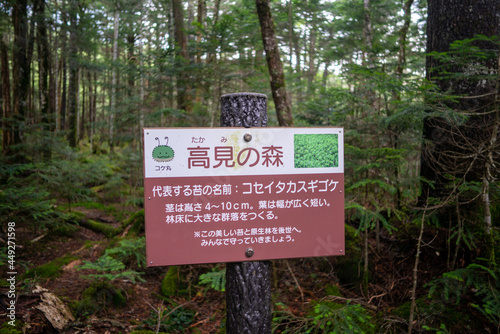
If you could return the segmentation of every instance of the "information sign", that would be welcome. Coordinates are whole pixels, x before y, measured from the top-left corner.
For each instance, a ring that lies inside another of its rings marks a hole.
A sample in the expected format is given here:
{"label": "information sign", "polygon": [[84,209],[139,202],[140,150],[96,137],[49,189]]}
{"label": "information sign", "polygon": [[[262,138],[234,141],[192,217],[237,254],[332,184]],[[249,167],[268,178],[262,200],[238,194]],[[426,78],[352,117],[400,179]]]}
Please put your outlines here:
{"label": "information sign", "polygon": [[144,180],[146,231],[146,249],[148,266],[207,263],[339,255],[344,255],[344,138],[342,128],[144,128]]}

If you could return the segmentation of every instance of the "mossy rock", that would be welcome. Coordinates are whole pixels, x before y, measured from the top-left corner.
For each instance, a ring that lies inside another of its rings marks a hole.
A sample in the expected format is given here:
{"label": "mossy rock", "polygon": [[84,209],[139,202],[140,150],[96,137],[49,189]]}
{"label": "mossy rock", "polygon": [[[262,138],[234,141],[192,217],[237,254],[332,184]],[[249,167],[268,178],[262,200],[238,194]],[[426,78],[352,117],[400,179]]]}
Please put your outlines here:
{"label": "mossy rock", "polygon": [[111,225],[95,221],[91,219],[87,219],[82,213],[78,213],[67,214],[66,221],[82,226],[95,232],[104,234],[108,238],[118,235],[121,231],[121,229],[111,226]]}
{"label": "mossy rock", "polygon": [[60,223],[62,224],[58,224],[52,228],[51,229],[50,235],[52,236],[59,237],[70,237],[68,238],[74,237],[79,228],[80,227],[67,223]]}
{"label": "mossy rock", "polygon": [[178,290],[179,280],[179,266],[170,266],[162,281],[161,288],[161,294],[166,297],[168,297],[176,295]]}
{"label": "mossy rock", "polygon": [[71,255],[65,255],[65,256],[55,259],[49,262],[34,268],[30,269],[23,275],[23,279],[28,278],[32,278],[51,279],[59,277],[62,271],[62,267],[75,260],[79,258]]}
{"label": "mossy rock", "polygon": [[82,297],[80,301],[75,304],[75,312],[80,316],[84,316],[98,313],[111,307],[118,308],[125,306],[127,301],[122,291],[108,282],[98,282],[93,284],[82,293]]}

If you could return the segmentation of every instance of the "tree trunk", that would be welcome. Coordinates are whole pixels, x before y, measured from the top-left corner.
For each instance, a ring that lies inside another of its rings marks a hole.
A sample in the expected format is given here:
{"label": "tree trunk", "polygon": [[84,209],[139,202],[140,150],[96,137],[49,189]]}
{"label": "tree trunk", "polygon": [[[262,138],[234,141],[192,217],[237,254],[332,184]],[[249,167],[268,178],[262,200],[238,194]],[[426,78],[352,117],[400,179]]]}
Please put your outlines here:
{"label": "tree trunk", "polygon": [[282,63],[280,58],[278,45],[276,40],[274,24],[269,4],[269,0],[256,0],[257,10],[259,18],[263,43],[271,81],[271,89],[276,110],[278,121],[280,126],[294,126],[290,103],[286,90],[284,74]]}
{"label": "tree trunk", "polygon": [[[398,54],[398,60],[395,72],[396,75],[400,80],[406,67],[406,52],[407,36],[411,21],[411,7],[414,0],[405,0],[403,7],[403,25],[399,32],[398,41],[399,45]],[[400,128],[398,124],[391,124],[388,128],[392,147],[397,150],[399,145]],[[399,178],[400,180],[399,166],[395,165],[394,168],[394,177],[396,189],[396,206],[397,208],[401,207],[402,193]],[[397,106],[401,100],[401,96],[397,90],[392,91],[393,105]],[[393,108],[387,108],[387,112],[388,116],[392,116],[393,112]]]}
{"label": "tree trunk", "polygon": [[77,15],[76,11],[78,7],[77,0],[70,0],[70,9],[69,13],[70,27],[69,52],[69,59],[68,63],[69,71],[68,94],[67,98],[68,106],[68,130],[67,139],[70,147],[76,147],[77,143],[77,123],[78,103],[77,99],[78,91],[78,66],[77,59],[78,55],[77,38]]}
{"label": "tree trunk", "polygon": [[130,31],[127,35],[127,59],[129,67],[128,71],[127,86],[127,96],[132,97],[134,93],[135,87],[135,83],[136,65],[137,61],[134,52],[134,48],[136,39],[135,35],[132,31],[132,27],[129,27]]}
{"label": "tree trunk", "polygon": [[8,34],[4,32],[0,41],[0,53],[1,77],[1,97],[3,102],[1,106],[2,110],[2,130],[3,136],[2,147],[4,156],[10,155],[12,152],[10,147],[13,143],[14,139],[14,129],[12,121],[11,91],[10,82],[10,76],[8,55],[8,51],[7,47],[8,43]]}
{"label": "tree trunk", "polygon": [[[375,66],[375,55],[373,51],[373,29],[371,21],[371,0],[364,0],[364,13],[363,36],[364,42],[363,61],[363,65],[372,70]],[[366,83],[362,83],[366,104],[369,108],[373,108],[373,110],[376,110],[376,94],[374,90],[369,86],[371,85]]]}
{"label": "tree trunk", "polygon": [[[39,85],[40,107],[42,127],[44,132],[48,132],[52,130],[53,113],[49,99],[49,86],[48,81],[50,70],[50,53],[47,35],[47,31],[45,15],[45,0],[37,0],[35,3],[35,13],[37,25],[37,37],[39,72]],[[51,156],[51,145],[42,145],[42,155],[47,161]]]}
{"label": "tree trunk", "polygon": [[[451,100],[441,99],[433,109],[439,111],[446,110],[439,115],[424,118],[423,131],[424,142],[421,155],[421,178],[435,183],[432,187],[426,182],[421,183],[420,205],[432,198],[438,199],[443,206],[441,212],[444,217],[453,213],[447,204],[463,198],[460,209],[466,213],[465,221],[472,220],[470,216],[482,209],[486,241],[482,256],[489,259],[491,265],[495,262],[495,241],[492,237],[489,192],[490,182],[500,177],[499,170],[490,168],[500,163],[498,140],[498,106],[497,101],[499,85],[498,78],[491,78],[487,73],[498,73],[499,68],[498,55],[498,44],[484,39],[473,39],[477,35],[489,37],[498,35],[500,31],[500,3],[496,0],[465,0],[459,1],[429,0],[428,5],[427,34],[427,46],[426,71],[428,80],[434,81],[443,96],[450,95],[459,96]],[[450,51],[450,44],[456,40],[472,39],[468,44],[476,49],[472,52],[453,48],[452,59],[440,60],[438,56],[429,53],[434,52],[442,54]],[[461,185],[474,182],[482,183],[481,193],[476,196],[469,191],[461,192]],[[495,54],[495,57],[476,57],[481,54]],[[463,116],[459,123],[455,120]]]}
{"label": "tree trunk", "polygon": [[110,107],[109,130],[109,143],[111,151],[113,151],[114,143],[114,122],[116,110],[116,99],[117,77],[117,64],[116,64],[118,57],[118,43],[119,21],[120,14],[117,9],[114,14],[114,32],[113,43],[112,66],[112,79],[111,86]]}
{"label": "tree trunk", "polygon": [[[468,143],[481,141],[480,136],[485,134],[485,129],[478,128],[479,124],[488,124],[487,117],[491,118],[491,115],[470,117],[466,125],[462,126],[460,131],[443,117],[428,117],[424,119],[423,135],[425,142],[422,149],[420,175],[427,180],[436,183],[431,187],[425,181],[421,185],[421,194],[420,203],[425,203],[428,197],[441,198],[446,198],[450,194],[447,184],[445,174],[457,174],[459,179],[467,173],[473,162],[471,159],[458,159],[467,155],[464,151]],[[499,35],[500,3],[496,0],[457,0],[453,1],[435,0],[429,0],[428,5],[427,34],[427,53],[449,51],[451,43],[457,40],[472,38],[477,34],[488,36]],[[440,91],[455,95],[464,95],[468,97],[455,102],[445,102],[448,108],[459,111],[468,111],[480,114],[486,112],[485,108],[493,103],[493,97],[494,86],[489,83],[464,74],[474,70],[471,66],[480,64],[455,65],[451,63],[443,64],[436,57],[426,56],[426,74],[428,79],[436,83]],[[497,70],[497,60],[486,60],[481,65],[493,72]],[[482,48],[493,48],[488,43],[480,42],[475,45]],[[446,73],[455,73],[458,78],[443,77]],[[479,146],[474,145],[473,152]]]}
{"label": "tree trunk", "polygon": [[12,146],[20,144],[27,111],[29,86],[30,86],[30,66],[32,51],[32,39],[28,28],[27,7],[27,0],[14,1],[12,20],[13,20],[14,34],[13,59],[13,69],[12,73],[13,81],[13,125],[14,133]]}
{"label": "tree trunk", "polygon": [[189,98],[190,85],[189,80],[189,74],[186,68],[189,63],[189,59],[187,51],[187,37],[184,22],[183,5],[181,0],[172,0],[172,8],[174,20],[175,36],[175,42],[178,49],[179,70],[177,81],[177,108],[184,110],[189,112],[191,108]]}
{"label": "tree trunk", "polygon": [[205,25],[206,11],[206,1],[204,0],[198,0],[197,5],[197,21],[200,26],[200,29],[197,34],[197,49],[196,62],[197,64],[201,63],[201,54],[202,54],[201,50],[202,34],[201,30],[205,28],[206,24]]}
{"label": "tree trunk", "polygon": [[[264,334],[271,333],[271,280],[270,261],[256,261],[252,262],[244,262],[228,263],[226,269],[227,334],[251,334],[255,333]],[[267,98],[264,94],[238,93],[221,96],[221,126],[232,127],[267,127]]]}
{"label": "tree trunk", "polygon": [[80,110],[78,121],[78,141],[85,139],[86,120],[86,116],[88,112],[86,112],[87,107],[87,102],[88,98],[87,93],[85,86],[85,70],[81,69],[79,72],[79,87],[82,87],[81,91],[78,95],[79,97],[78,102],[79,100],[79,105],[78,110]]}
{"label": "tree trunk", "polygon": [[[307,78],[308,76],[307,92],[309,97],[314,93],[313,89],[313,85],[317,70],[315,63],[317,51],[316,49],[317,45],[317,12],[316,8],[311,8],[312,12],[311,24],[309,38],[308,63],[308,67]],[[316,6],[311,1],[309,6]]]}
{"label": "tree trunk", "polygon": [[405,0],[403,8],[403,27],[400,29],[398,39],[399,48],[398,53],[398,59],[397,66],[395,71],[397,75],[401,75],[406,66],[406,52],[407,36],[408,32],[411,22],[411,7],[414,1],[415,0]]}

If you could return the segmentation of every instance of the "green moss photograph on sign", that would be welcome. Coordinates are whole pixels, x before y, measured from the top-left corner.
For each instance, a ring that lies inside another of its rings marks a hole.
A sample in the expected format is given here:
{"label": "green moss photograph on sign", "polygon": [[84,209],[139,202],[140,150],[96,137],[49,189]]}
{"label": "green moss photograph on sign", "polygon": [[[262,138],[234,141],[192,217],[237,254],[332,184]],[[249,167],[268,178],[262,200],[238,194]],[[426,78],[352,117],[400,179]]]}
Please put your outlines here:
{"label": "green moss photograph on sign", "polygon": [[294,164],[295,168],[315,168],[338,167],[339,162],[338,153],[338,134],[294,134]]}

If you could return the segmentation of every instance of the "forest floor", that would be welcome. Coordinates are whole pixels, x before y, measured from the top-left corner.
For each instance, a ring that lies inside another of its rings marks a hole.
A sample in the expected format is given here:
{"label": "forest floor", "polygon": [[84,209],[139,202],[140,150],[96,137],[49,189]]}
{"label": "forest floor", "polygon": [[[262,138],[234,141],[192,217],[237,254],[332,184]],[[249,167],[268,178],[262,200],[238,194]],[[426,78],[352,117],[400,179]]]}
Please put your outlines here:
{"label": "forest floor", "polygon": [[[104,279],[89,278],[89,274],[98,272],[79,268],[86,261],[95,263],[104,253],[107,248],[114,246],[127,235],[127,230],[112,238],[80,226],[70,233],[55,235],[46,230],[20,227],[16,229],[16,246],[17,286],[16,316],[19,333],[131,333],[135,331],[194,333],[223,333],[225,318],[225,293],[199,283],[199,276],[212,270],[215,265],[192,265],[180,266],[176,278],[177,292],[167,297],[162,295],[161,286],[168,267],[139,268],[133,264],[131,269],[142,272],[143,282],[122,278],[112,279],[112,286],[123,293],[126,302],[118,306],[109,303],[100,309],[89,312],[81,311],[80,303],[84,298],[84,292],[93,284]],[[392,332],[406,332],[413,280],[413,271],[416,249],[415,230],[406,230],[402,224],[398,230],[398,238],[385,232],[381,234],[378,246],[370,234],[368,246],[370,250],[370,274],[367,285],[363,288],[361,276],[363,271],[362,250],[363,241],[360,236],[347,235],[354,256],[279,260],[272,261],[272,289],[273,331],[277,333],[289,332],[294,333],[305,332],[309,329],[325,329],[328,325],[322,322],[315,308],[318,304],[331,305],[360,304],[373,325],[369,332],[379,333]],[[423,285],[446,271],[446,237],[438,228],[427,228],[424,233],[422,253],[420,259],[416,298],[425,297],[428,291]],[[68,323],[63,330],[57,330],[47,315],[40,310],[43,294],[37,291],[37,287],[42,287],[59,298],[69,309],[75,318]],[[123,226],[120,218],[101,210],[74,206],[72,210],[82,213],[88,218],[119,228]],[[48,278],[33,275],[27,279],[25,274],[28,269],[39,268],[51,263],[59,263],[55,274]],[[4,281],[1,293],[3,301],[7,302],[7,287]],[[5,321],[7,311],[0,309],[0,323]],[[0,327],[0,333],[12,333],[4,331],[5,325]],[[417,327],[420,320],[417,313],[415,323]],[[217,270],[224,268],[224,264],[219,264]]]}

